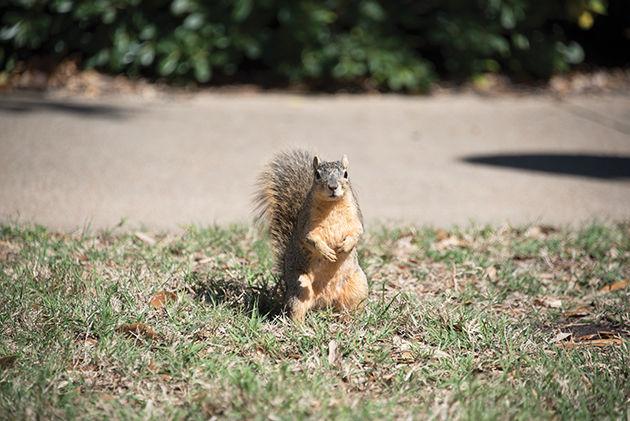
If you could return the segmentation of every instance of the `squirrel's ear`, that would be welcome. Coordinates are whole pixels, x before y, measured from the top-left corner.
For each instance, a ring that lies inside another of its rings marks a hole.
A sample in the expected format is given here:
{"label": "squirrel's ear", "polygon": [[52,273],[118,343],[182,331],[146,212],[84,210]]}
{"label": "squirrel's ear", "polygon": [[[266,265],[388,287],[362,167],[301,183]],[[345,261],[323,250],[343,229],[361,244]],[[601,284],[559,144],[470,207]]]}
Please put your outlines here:
{"label": "squirrel's ear", "polygon": [[316,154],[313,159],[313,166],[315,170],[317,170],[320,164],[320,160],[318,156]]}
{"label": "squirrel's ear", "polygon": [[346,154],[345,153],[342,157],[342,158],[341,162],[344,169],[347,169],[349,165],[349,162]]}

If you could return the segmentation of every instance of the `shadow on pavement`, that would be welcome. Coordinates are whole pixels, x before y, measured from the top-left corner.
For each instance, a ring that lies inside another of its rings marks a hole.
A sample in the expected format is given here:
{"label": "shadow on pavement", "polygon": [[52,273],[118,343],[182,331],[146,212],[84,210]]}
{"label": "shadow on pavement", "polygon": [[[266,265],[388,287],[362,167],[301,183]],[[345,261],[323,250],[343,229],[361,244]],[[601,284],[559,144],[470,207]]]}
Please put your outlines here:
{"label": "shadow on pavement", "polygon": [[481,155],[465,157],[461,161],[471,164],[510,168],[520,170],[541,172],[605,179],[623,179],[630,178],[630,156],[614,156],[579,154],[501,154],[499,155]]}
{"label": "shadow on pavement", "polygon": [[34,112],[54,112],[74,114],[92,118],[121,119],[127,118],[131,116],[130,110],[120,107],[101,104],[92,104],[42,99],[26,99],[6,98],[0,97],[0,113],[11,113],[18,114]]}

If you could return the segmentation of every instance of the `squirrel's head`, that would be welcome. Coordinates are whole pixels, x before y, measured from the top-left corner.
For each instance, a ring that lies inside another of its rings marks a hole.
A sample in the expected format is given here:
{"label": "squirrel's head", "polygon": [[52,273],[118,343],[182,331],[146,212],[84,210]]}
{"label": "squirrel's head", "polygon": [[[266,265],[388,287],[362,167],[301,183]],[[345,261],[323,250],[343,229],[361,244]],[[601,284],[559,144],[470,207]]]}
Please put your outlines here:
{"label": "squirrel's head", "polygon": [[317,198],[324,200],[333,201],[341,199],[349,188],[348,171],[348,158],[344,154],[341,160],[328,162],[320,160],[316,155],[313,160],[314,178],[314,192]]}

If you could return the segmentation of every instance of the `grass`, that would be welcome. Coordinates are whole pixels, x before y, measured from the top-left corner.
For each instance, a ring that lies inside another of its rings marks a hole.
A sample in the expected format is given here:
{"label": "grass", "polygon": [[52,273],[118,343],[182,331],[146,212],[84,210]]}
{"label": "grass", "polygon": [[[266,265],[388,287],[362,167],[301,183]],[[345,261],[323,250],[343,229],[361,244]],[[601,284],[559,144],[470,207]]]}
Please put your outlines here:
{"label": "grass", "polygon": [[[326,310],[309,314],[303,326],[292,325],[282,314],[267,241],[249,227],[189,227],[184,234],[149,237],[112,231],[72,235],[50,232],[41,227],[0,225],[0,419],[45,418],[179,418],[206,419],[214,416],[227,419],[366,418],[554,419],[627,418],[630,405],[630,288],[619,282],[630,278],[630,223],[557,230],[547,227],[500,228],[478,227],[448,231],[423,228],[377,228],[370,232],[360,246],[360,258],[372,285],[367,310],[353,318]],[[606,287],[617,283],[617,291],[606,291]]]}

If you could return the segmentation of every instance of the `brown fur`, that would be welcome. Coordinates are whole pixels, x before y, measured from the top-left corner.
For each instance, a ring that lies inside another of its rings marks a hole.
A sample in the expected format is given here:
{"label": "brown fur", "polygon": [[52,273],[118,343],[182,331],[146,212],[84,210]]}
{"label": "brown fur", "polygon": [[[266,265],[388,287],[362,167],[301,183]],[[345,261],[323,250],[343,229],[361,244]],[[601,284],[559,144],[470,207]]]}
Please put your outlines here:
{"label": "brown fur", "polygon": [[[326,306],[332,306],[340,310],[353,310],[361,306],[367,297],[368,291],[367,278],[358,263],[356,245],[363,232],[362,216],[347,176],[347,159],[335,162],[321,162],[304,151],[292,151],[277,155],[259,178],[259,189],[256,197],[260,218],[267,221],[278,266],[286,286],[286,302],[291,318],[297,321],[302,320],[309,309]],[[333,196],[331,185],[336,186]],[[314,176],[320,174],[320,179]]]}

